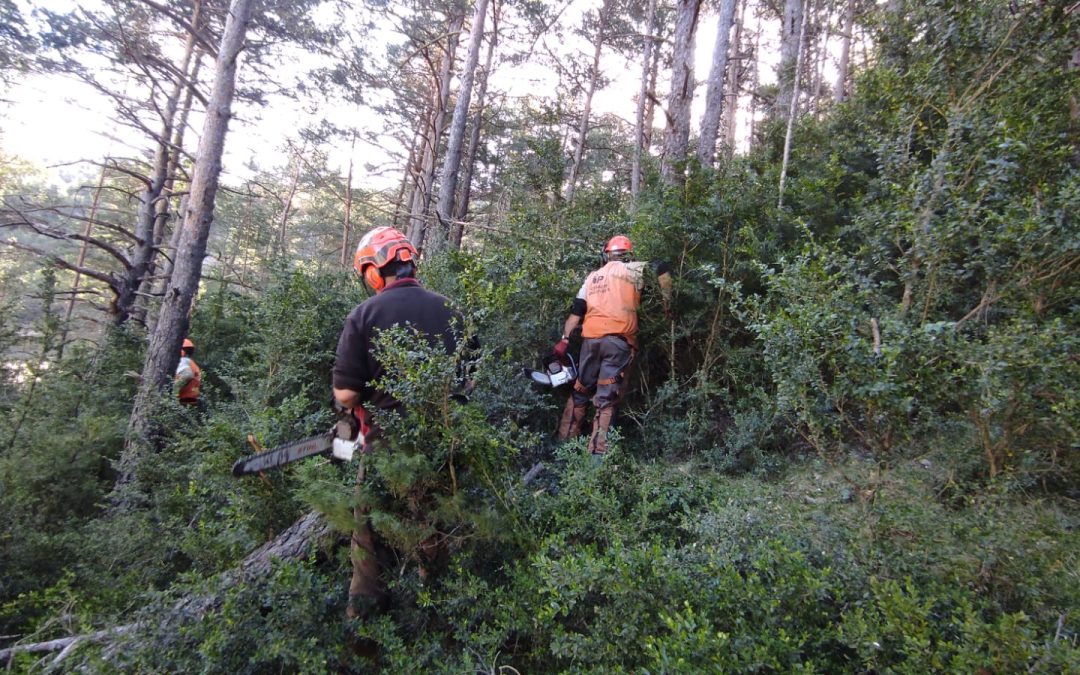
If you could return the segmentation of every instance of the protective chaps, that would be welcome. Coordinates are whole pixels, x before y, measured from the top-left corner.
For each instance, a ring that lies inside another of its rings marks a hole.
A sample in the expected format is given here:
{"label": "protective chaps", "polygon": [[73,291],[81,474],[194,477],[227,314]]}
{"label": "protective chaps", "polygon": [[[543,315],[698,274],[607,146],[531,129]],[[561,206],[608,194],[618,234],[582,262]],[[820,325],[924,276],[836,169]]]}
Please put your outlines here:
{"label": "protective chaps", "polygon": [[559,441],[565,442],[581,435],[587,412],[587,404],[577,405],[574,400],[574,395],[568,397],[557,432]]}
{"label": "protective chaps", "polygon": [[607,450],[608,433],[616,408],[614,405],[597,410],[593,422],[593,428],[588,447],[589,451],[595,455],[603,455]]}

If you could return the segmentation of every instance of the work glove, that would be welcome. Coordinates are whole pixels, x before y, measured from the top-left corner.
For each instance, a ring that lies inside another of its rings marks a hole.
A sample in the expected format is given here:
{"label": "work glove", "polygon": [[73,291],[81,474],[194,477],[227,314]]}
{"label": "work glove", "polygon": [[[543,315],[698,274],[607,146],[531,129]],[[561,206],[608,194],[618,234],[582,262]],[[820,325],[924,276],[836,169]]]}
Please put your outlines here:
{"label": "work glove", "polygon": [[565,358],[569,343],[569,338],[564,337],[554,346],[553,351],[554,355],[562,362]]}

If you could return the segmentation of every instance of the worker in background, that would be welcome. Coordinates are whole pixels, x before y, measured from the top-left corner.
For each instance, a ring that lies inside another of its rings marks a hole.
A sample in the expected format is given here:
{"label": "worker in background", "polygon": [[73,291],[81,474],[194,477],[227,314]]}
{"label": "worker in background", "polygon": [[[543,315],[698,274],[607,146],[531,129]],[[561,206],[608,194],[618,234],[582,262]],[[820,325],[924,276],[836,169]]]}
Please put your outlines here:
{"label": "worker in background", "polygon": [[[625,374],[637,351],[638,309],[648,263],[631,261],[633,243],[625,236],[620,235],[609,239],[602,252],[603,266],[588,275],[573,302],[571,312],[564,324],[561,338],[552,351],[562,360],[565,356],[571,334],[580,324],[583,340],[579,359],[578,378],[568,399],[558,427],[558,438],[564,442],[581,434],[590,398],[596,409],[588,449],[597,458],[606,453],[608,432],[623,393]],[[672,282],[670,269],[664,262],[653,265],[661,291],[664,311],[669,317]]]}
{"label": "worker in background", "polygon": [[[385,373],[375,354],[375,339],[380,330],[407,325],[427,336],[433,346],[441,343],[448,354],[454,353],[460,340],[461,316],[452,309],[447,298],[424,288],[415,277],[418,252],[405,235],[392,227],[379,227],[369,232],[361,239],[354,258],[355,272],[376,293],[356,307],[348,316],[339,340],[333,372],[333,394],[338,404],[354,412],[365,439],[362,452],[371,452],[371,439],[379,434],[372,429],[369,409],[401,411],[401,403],[374,385]],[[348,618],[361,616],[369,606],[381,602],[383,596],[374,534],[368,520],[368,510],[357,505],[354,509],[354,527],[351,556],[353,571],[349,589]],[[363,479],[363,461],[357,477],[357,492]]]}
{"label": "worker in background", "polygon": [[185,338],[181,350],[181,357],[175,373],[175,383],[178,388],[178,400],[185,405],[198,405],[201,388],[201,369],[194,360],[195,346],[192,340]]}

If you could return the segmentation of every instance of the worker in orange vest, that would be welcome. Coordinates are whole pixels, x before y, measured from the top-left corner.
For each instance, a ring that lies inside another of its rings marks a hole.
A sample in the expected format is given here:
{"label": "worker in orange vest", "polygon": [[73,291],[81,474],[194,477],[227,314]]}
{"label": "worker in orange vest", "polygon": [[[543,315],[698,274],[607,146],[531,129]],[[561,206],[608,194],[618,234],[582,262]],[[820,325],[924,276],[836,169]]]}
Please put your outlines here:
{"label": "worker in orange vest", "polygon": [[[638,309],[648,263],[631,261],[633,247],[629,238],[619,235],[610,239],[602,251],[603,266],[589,274],[574,300],[570,314],[564,324],[562,337],[552,351],[561,359],[565,358],[571,333],[581,324],[583,341],[579,359],[578,378],[568,399],[558,429],[558,439],[565,441],[580,435],[590,397],[596,409],[588,449],[597,458],[606,453],[608,431],[623,392],[625,374],[637,350]],[[670,315],[670,302],[672,283],[670,269],[666,263],[653,263],[661,291],[665,315]]]}
{"label": "worker in orange vest", "polygon": [[192,357],[195,351],[195,346],[192,340],[185,338],[181,351],[181,357],[175,375],[175,382],[179,388],[178,397],[181,403],[189,405],[196,405],[199,401],[201,386],[201,369]]}

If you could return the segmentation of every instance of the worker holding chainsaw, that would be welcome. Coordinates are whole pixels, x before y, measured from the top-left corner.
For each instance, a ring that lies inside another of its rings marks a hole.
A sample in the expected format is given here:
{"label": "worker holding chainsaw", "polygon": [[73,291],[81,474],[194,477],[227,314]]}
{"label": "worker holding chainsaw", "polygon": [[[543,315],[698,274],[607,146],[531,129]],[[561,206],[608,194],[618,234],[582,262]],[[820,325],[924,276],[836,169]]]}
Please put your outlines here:
{"label": "worker holding chainsaw", "polygon": [[[455,352],[460,338],[461,316],[451,308],[447,298],[424,288],[415,277],[418,252],[404,234],[391,227],[377,227],[361,239],[354,258],[354,270],[375,294],[356,307],[347,318],[339,340],[333,372],[333,394],[338,404],[351,411],[359,423],[361,434],[361,452],[370,452],[372,439],[378,432],[371,427],[370,410],[401,411],[401,403],[374,385],[384,374],[384,368],[375,355],[375,339],[380,331],[395,326],[409,326],[427,337],[432,346],[441,344],[449,355]],[[367,510],[358,506],[354,510],[355,521],[351,557],[353,569],[349,592],[348,617],[353,618],[361,614],[363,606],[379,602],[382,596],[374,535],[369,523]],[[357,476],[357,491],[363,480],[363,462]]]}
{"label": "worker holding chainsaw", "polygon": [[[558,438],[563,441],[579,436],[582,432],[590,398],[596,408],[588,448],[594,456],[602,457],[607,449],[607,436],[614,415],[623,393],[625,374],[637,350],[638,309],[648,263],[632,261],[633,244],[626,236],[618,235],[606,242],[602,255],[603,266],[588,275],[573,302],[571,312],[564,324],[561,338],[553,350],[556,357],[565,360],[571,334],[580,324],[583,338],[578,367],[578,376],[564,409],[558,428]],[[672,283],[670,268],[664,263],[653,263],[660,288],[665,314],[669,316]]]}

